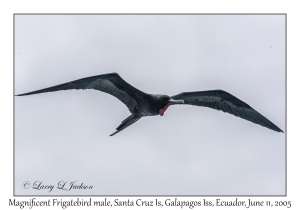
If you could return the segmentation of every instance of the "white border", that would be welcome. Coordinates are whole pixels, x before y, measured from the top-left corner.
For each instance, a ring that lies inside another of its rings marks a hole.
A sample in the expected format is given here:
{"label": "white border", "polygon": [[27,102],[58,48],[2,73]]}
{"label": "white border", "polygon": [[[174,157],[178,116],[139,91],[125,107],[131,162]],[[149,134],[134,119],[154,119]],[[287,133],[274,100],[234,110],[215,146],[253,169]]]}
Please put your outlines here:
{"label": "white border", "polygon": [[[287,13],[287,66],[288,68],[287,73],[288,89],[287,97],[288,101],[287,105],[287,123],[288,127],[287,146],[288,154],[287,177],[287,197],[251,197],[252,199],[273,201],[278,200],[286,201],[291,199],[292,203],[292,208],[299,209],[300,205],[299,198],[299,140],[296,134],[298,114],[297,110],[299,106],[297,102],[299,91],[299,49],[299,23],[300,17],[296,1],[291,2],[277,1],[221,1],[184,1],[172,0],[160,1],[156,0],[148,1],[124,1],[120,0],[108,1],[69,1],[53,0],[48,2],[35,0],[27,1],[15,0],[17,1],[2,1],[0,8],[1,37],[0,41],[1,51],[0,49],[1,67],[0,75],[1,81],[1,107],[0,112],[1,126],[0,130],[1,140],[0,152],[1,156],[0,161],[1,166],[0,206],[7,207],[9,198],[13,200],[13,92],[13,14],[16,13]],[[19,200],[29,200],[29,197],[14,197]],[[230,197],[222,197],[222,200],[235,200]],[[40,197],[36,200],[44,200],[49,199]],[[192,198],[184,198],[184,200],[195,200]],[[61,207],[52,208],[50,209],[61,209]],[[212,197],[207,199],[212,200],[216,199]],[[74,209],[74,207],[68,207],[68,209]],[[165,200],[161,196],[160,200]],[[246,197],[240,199],[246,200]],[[259,209],[253,207],[250,209]],[[130,199],[135,200],[132,196]],[[100,207],[92,207],[95,209]]]}

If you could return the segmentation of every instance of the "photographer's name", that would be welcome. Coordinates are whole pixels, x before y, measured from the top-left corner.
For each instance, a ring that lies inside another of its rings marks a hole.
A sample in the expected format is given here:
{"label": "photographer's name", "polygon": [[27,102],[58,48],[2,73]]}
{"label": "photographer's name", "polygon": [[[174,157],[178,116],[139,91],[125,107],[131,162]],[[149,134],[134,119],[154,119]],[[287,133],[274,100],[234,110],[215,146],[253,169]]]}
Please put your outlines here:
{"label": "photographer's name", "polygon": [[[93,186],[91,185],[87,185],[83,183],[80,183],[80,184],[76,181],[69,182],[67,181],[61,181],[57,183],[56,188],[56,189],[68,191],[75,190],[89,190],[93,189]],[[47,185],[42,182],[44,181],[35,181],[32,185],[32,189],[41,190],[48,190],[50,193],[55,187],[55,185]]]}

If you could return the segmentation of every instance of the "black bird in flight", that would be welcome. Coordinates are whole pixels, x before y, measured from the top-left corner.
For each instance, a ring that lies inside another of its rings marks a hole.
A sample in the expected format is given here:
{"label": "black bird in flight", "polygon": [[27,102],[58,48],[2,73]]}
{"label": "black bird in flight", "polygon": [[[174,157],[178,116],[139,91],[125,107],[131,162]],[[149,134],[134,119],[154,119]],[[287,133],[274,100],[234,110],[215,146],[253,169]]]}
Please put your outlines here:
{"label": "black bird in flight", "polygon": [[124,103],[128,108],[131,113],[132,114],[120,123],[115,132],[109,136],[112,136],[136,122],[141,118],[147,116],[153,116],[158,115],[163,116],[165,112],[170,105],[183,104],[207,107],[229,113],[244,119],[278,132],[283,132],[282,130],[262,115],[247,104],[234,96],[222,90],[215,90],[192,92],[184,92],[170,97],[166,95],[160,95],[148,94],[141,91],[132,86],[125,81],[116,73],[111,73],[89,77],[54,86],[47,88],[35,91],[17,95],[18,96],[22,96],[63,90],[80,89],[92,89],[104,92],[114,96]]}

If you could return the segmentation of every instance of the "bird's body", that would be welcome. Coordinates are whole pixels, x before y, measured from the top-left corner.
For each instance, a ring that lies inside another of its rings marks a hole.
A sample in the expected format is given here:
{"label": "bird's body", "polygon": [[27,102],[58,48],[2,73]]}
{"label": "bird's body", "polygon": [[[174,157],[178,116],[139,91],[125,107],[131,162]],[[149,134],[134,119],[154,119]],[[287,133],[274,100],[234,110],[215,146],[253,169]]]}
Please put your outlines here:
{"label": "bird's body", "polygon": [[270,121],[247,104],[230,94],[222,90],[216,90],[193,92],[180,93],[180,94],[173,96],[148,94],[141,91],[132,86],[125,81],[116,73],[111,73],[89,77],[39,90],[18,95],[16,96],[22,96],[55,91],[77,89],[92,89],[101,91],[107,93],[116,97],[127,106],[131,114],[130,116],[123,121],[121,123],[116,129],[117,131],[110,136],[114,135],[137,121],[141,118],[147,116],[164,115],[164,113],[170,105],[183,104],[199,106],[203,106],[223,111],[250,121],[278,132],[284,132]]}

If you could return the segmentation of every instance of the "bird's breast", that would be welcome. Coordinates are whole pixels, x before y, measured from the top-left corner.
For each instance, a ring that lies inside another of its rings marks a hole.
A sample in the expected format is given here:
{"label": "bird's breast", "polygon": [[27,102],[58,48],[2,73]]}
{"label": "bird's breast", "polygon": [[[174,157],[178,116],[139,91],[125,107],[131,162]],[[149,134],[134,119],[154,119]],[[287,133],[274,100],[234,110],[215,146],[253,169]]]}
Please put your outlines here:
{"label": "bird's breast", "polygon": [[149,103],[149,102],[145,100],[144,102],[143,100],[141,104],[140,102],[140,106],[137,106],[137,111],[140,115],[145,116],[154,116],[159,114],[159,110],[156,110],[155,106],[151,105],[151,103]]}

